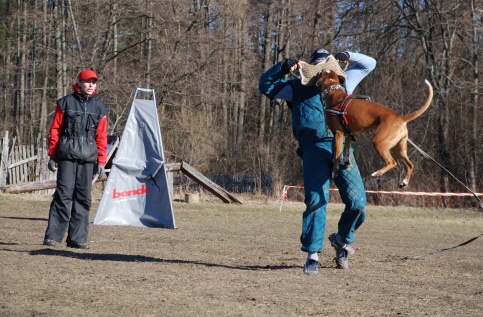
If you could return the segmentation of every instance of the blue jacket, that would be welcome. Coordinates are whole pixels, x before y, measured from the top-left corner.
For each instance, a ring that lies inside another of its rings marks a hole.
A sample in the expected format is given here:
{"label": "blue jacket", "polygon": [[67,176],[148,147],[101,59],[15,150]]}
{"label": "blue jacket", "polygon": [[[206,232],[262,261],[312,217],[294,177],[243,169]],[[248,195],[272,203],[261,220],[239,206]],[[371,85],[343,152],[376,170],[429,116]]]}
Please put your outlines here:
{"label": "blue jacket", "polygon": [[296,78],[288,80],[283,79],[286,74],[281,68],[281,63],[277,63],[262,75],[259,82],[259,89],[261,93],[272,99],[287,85],[291,86],[293,93],[292,105],[291,109],[292,115],[292,128],[294,136],[301,145],[310,142],[316,142],[328,137],[326,126],[323,106],[320,99],[320,91],[314,86],[308,86],[302,85],[300,79]]}

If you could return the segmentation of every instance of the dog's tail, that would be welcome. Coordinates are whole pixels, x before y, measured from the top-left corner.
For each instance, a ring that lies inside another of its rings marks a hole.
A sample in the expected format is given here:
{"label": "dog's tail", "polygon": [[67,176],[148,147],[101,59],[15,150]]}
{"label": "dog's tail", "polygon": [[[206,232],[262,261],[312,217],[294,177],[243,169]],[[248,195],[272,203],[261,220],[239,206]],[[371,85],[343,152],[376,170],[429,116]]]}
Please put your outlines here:
{"label": "dog's tail", "polygon": [[429,94],[425,103],[422,107],[414,112],[409,114],[402,117],[403,119],[406,123],[415,119],[424,113],[429,107],[432,100],[433,94],[433,90],[432,86],[427,79],[426,81],[425,79],[425,83],[428,87]]}

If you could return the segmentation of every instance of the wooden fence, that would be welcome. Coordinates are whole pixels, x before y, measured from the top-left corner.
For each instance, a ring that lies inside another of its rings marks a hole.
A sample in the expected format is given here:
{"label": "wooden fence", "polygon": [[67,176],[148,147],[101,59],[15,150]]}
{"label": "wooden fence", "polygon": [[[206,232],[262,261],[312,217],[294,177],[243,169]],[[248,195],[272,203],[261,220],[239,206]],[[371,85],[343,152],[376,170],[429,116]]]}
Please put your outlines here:
{"label": "wooden fence", "polygon": [[[40,148],[32,145],[16,145],[16,138],[10,140],[8,130],[2,139],[0,139],[0,147],[2,150],[0,157],[0,186],[25,184],[36,181],[50,180],[55,179],[56,174],[48,170],[47,166],[48,158],[46,140],[42,140]],[[51,194],[53,189],[35,191],[36,193],[47,194]]]}
{"label": "wooden fence", "polygon": [[[33,192],[41,194],[51,194],[55,190],[56,180],[56,173],[49,171],[47,166],[48,160],[47,146],[45,138],[41,143],[43,146],[35,148],[35,146],[15,145],[15,138],[10,142],[7,131],[4,138],[0,140],[0,147],[2,150],[0,158],[0,191],[11,193]],[[222,200],[224,203],[243,203],[223,188],[215,183],[185,162],[166,164],[166,170],[168,172],[168,185],[173,197],[173,172],[182,172],[188,177],[192,179],[199,185]],[[108,144],[107,163],[106,168],[110,164],[119,143],[119,138],[116,136],[108,136]],[[98,181],[103,181],[107,180],[105,175],[102,180],[98,180],[96,175],[93,180],[93,184]],[[110,173],[110,169],[106,169],[106,173]]]}

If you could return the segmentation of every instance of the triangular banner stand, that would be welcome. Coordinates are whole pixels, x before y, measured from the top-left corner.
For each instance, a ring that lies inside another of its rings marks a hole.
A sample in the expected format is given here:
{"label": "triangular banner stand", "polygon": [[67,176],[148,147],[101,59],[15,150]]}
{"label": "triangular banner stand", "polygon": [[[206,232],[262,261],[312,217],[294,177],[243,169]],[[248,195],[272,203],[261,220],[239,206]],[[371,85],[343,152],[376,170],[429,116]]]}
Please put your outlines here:
{"label": "triangular banner stand", "polygon": [[[156,105],[154,89],[137,88],[135,94],[133,102],[115,157],[112,162],[112,166],[94,219],[94,224],[105,225],[124,225],[175,229],[176,227],[167,178],[164,157],[161,135]],[[142,94],[146,99],[138,99]]]}

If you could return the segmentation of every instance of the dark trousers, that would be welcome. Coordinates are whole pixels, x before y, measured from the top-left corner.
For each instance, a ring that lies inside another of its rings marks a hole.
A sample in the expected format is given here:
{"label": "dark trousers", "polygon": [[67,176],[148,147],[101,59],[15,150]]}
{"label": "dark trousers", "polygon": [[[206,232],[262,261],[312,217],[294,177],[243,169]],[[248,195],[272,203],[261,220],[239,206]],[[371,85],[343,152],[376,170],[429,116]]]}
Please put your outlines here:
{"label": "dark trousers", "polygon": [[73,241],[79,243],[87,242],[89,219],[89,212],[91,204],[92,176],[93,176],[94,164],[90,163],[82,163],[64,160],[58,162],[57,179],[57,185],[50,208],[49,214],[48,225],[45,234],[45,239],[50,239],[61,242],[68,227],[67,242]]}

